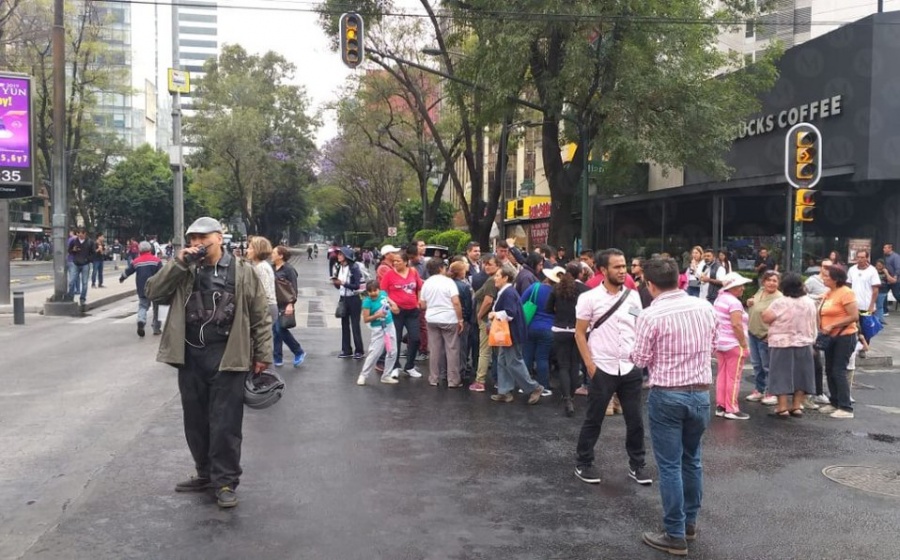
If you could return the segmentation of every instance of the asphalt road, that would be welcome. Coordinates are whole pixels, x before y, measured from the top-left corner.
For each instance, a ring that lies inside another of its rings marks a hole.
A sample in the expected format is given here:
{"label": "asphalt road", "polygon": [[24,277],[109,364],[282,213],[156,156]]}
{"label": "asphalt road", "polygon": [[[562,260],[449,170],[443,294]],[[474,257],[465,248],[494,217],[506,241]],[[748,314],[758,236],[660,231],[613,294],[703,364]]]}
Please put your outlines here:
{"label": "asphalt road", "polygon": [[[399,386],[353,384],[361,363],[336,359],[340,332],[331,316],[336,294],[322,277],[322,261],[300,263],[303,313],[297,335],[310,355],[301,369],[285,368],[288,392],[274,408],[245,414],[241,503],[235,510],[221,512],[208,496],[174,494],[173,483],[192,473],[191,459],[183,438],[174,369],[154,362],[157,340],[134,335],[133,301],[124,301],[79,319],[34,316],[21,328],[0,317],[0,371],[5,381],[0,406],[0,558],[57,559],[185,558],[262,559],[649,559],[666,557],[640,543],[640,531],[660,528],[659,487],[640,487],[627,478],[622,417],[607,419],[598,449],[598,464],[605,476],[602,485],[588,486],[572,476],[574,448],[580,421],[563,417],[561,406],[552,397],[538,406],[492,404],[487,395],[433,388],[422,380],[404,380]],[[900,470],[900,377],[893,371],[857,375],[857,419],[843,422],[812,413],[799,420],[778,421],[767,417],[761,404],[744,407],[753,416],[747,423],[713,419],[704,444],[705,492],[699,539],[691,545],[691,559],[895,559],[899,547],[900,499],[836,484],[821,474],[830,465],[868,465]],[[897,491],[897,480],[872,487],[880,491]]]}

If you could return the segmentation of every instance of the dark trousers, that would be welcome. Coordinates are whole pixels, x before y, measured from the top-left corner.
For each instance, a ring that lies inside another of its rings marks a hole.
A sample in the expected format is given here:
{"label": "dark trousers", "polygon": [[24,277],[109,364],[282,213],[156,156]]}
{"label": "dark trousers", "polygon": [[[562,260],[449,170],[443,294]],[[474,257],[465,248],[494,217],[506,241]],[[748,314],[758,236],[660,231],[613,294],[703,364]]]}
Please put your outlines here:
{"label": "dark trousers", "polygon": [[[342,353],[349,354],[353,353],[353,347],[355,344],[355,353],[365,354],[362,338],[360,323],[361,317],[361,301],[359,296],[355,295],[351,296],[341,296],[340,300],[344,301],[345,309],[345,315],[341,318],[342,330]],[[351,333],[352,335],[352,344],[351,341]]]}
{"label": "dark trousers", "polygon": [[178,370],[178,380],[183,409],[185,435],[199,477],[210,479],[214,488],[229,486],[233,489],[237,487],[242,473],[240,465],[242,434],[244,383],[246,372],[222,372],[218,370],[225,347],[225,342],[198,349],[186,346],[185,365]]}
{"label": "dark trousers", "polygon": [[824,371],[824,365],[822,357],[822,353],[820,350],[813,348],[814,366],[814,372],[815,380],[814,378],[816,395],[823,395],[824,393],[823,383]]}
{"label": "dark trousers", "polygon": [[562,398],[570,398],[574,396],[574,391],[580,384],[580,370],[582,362],[575,340],[575,334],[568,332],[553,332],[553,343],[559,368],[559,376]]}
{"label": "dark trousers", "polygon": [[96,260],[92,264],[91,286],[93,287],[96,285],[103,287],[104,279],[103,275],[104,271],[104,260]]}
{"label": "dark trousers", "polygon": [[618,394],[626,425],[626,450],[629,457],[629,464],[632,469],[645,466],[644,430],[641,410],[642,402],[642,372],[636,368],[627,374],[620,376],[606,374],[598,369],[590,381],[586,417],[581,429],[577,446],[577,464],[581,466],[592,465],[595,457],[594,448],[600,436],[602,423],[605,417],[606,409],[613,395]]}
{"label": "dark trousers", "polygon": [[419,318],[420,312],[418,308],[412,309],[400,309],[399,314],[393,314],[393,320],[396,330],[398,345],[402,340],[403,330],[406,329],[407,337],[407,355],[404,370],[409,370],[415,368],[415,361],[419,348]]}
{"label": "dark trousers", "polygon": [[857,334],[835,336],[831,345],[824,351],[825,365],[825,373],[830,395],[830,405],[848,411],[854,410],[850,400],[850,390],[847,372],[847,365],[857,343]]}

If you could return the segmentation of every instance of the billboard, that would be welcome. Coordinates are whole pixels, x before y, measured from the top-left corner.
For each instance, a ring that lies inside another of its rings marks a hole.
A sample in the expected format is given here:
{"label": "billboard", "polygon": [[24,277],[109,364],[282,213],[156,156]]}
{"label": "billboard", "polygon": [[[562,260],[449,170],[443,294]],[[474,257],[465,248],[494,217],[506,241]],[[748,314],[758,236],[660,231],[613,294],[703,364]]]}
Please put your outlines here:
{"label": "billboard", "polygon": [[34,141],[31,99],[31,77],[19,75],[0,74],[0,198],[6,199],[30,197],[34,195],[34,166],[33,148]]}

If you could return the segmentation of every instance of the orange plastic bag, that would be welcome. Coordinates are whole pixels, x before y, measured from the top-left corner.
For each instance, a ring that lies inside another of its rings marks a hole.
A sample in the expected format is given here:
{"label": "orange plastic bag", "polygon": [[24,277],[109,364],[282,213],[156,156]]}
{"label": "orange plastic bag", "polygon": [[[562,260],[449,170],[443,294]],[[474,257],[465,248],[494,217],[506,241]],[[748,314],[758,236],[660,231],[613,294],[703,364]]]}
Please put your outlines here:
{"label": "orange plastic bag", "polygon": [[512,342],[510,330],[508,322],[495,318],[492,321],[489,333],[489,346],[496,347],[508,347],[512,346]]}

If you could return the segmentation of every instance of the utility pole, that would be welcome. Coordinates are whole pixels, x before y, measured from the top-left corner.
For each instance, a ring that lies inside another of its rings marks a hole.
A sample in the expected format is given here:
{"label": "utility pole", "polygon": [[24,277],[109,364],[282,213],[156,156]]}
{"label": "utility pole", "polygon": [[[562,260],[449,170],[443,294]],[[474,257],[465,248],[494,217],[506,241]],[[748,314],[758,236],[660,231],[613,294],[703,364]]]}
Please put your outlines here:
{"label": "utility pole", "polygon": [[52,240],[54,283],[54,294],[45,304],[45,315],[78,315],[81,309],[72,301],[67,301],[67,218],[67,181],[65,164],[66,106],[64,0],[54,0],[54,23],[52,31],[53,103],[53,151],[51,164],[52,194]]}
{"label": "utility pole", "polygon": [[[176,90],[173,94],[173,106],[172,110],[173,124],[173,145],[170,150],[170,164],[173,168],[173,202],[174,206],[173,243],[173,254],[177,255],[184,243],[184,209],[183,176],[182,123],[180,92]],[[178,6],[172,3],[172,51],[173,55],[172,66],[173,70],[180,70],[179,33],[178,28]]]}

